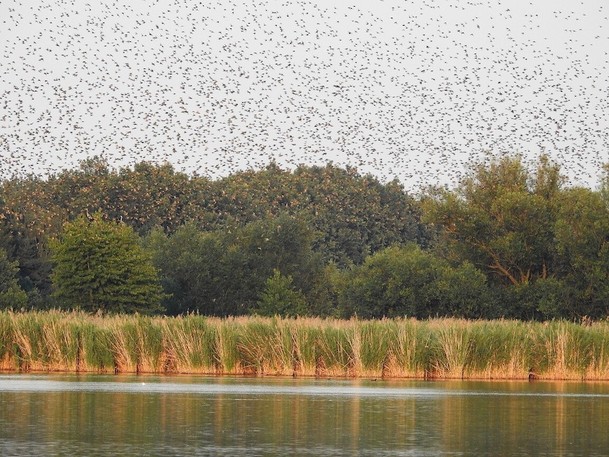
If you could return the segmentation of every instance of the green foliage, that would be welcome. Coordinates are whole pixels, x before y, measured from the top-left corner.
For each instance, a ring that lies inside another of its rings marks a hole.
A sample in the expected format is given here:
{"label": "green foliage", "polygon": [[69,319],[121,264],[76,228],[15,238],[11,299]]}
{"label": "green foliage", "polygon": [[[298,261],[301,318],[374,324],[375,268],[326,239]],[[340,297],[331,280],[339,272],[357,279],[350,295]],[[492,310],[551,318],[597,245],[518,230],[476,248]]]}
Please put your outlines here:
{"label": "green foliage", "polygon": [[260,296],[257,306],[254,310],[255,313],[263,316],[276,316],[293,317],[307,314],[307,309],[306,300],[302,292],[294,289],[292,276],[284,276],[278,269],[274,269],[272,276],[267,279],[265,287]]}
{"label": "green foliage", "polygon": [[280,169],[275,163],[262,170],[237,173],[213,184],[203,202],[213,216],[202,228],[209,230],[224,228],[232,224],[243,225],[263,219],[276,217],[281,214],[299,215],[305,218],[312,229],[320,235],[315,239],[314,249],[322,255],[325,261],[331,261],[340,266],[361,263],[367,255],[392,244],[412,241],[424,243],[427,235],[419,220],[420,212],[417,202],[405,192],[397,180],[384,185],[370,175],[361,176],[354,168],[343,169],[329,164],[324,167],[299,166],[293,173]]}
{"label": "green foliage", "polygon": [[[107,220],[122,221],[142,236],[147,236],[155,227],[170,235],[188,222],[204,231],[232,234],[245,226],[286,215],[300,219],[315,236],[311,248],[327,262],[331,261],[340,267],[352,264],[360,264],[367,255],[397,242],[413,241],[426,242],[425,231],[419,221],[420,211],[417,202],[407,194],[397,181],[382,184],[372,176],[359,174],[352,168],[343,169],[330,165],[323,167],[301,166],[293,172],[281,169],[274,163],[262,170],[242,172],[216,181],[177,172],[168,164],[157,165],[145,162],[116,170],[111,168],[105,158],[93,157],[82,162],[79,168],[60,172],[45,179],[35,177],[19,178],[4,181],[0,187],[0,246],[7,250],[9,259],[18,261],[20,266],[20,283],[32,298],[31,305],[48,306],[51,301],[51,266],[49,240],[59,237],[64,223],[87,213],[101,212]],[[245,311],[242,304],[233,304],[234,309]],[[301,277],[294,274],[294,281],[299,282]],[[264,279],[271,273],[265,270]]]}
{"label": "green foliage", "polygon": [[363,265],[346,272],[337,282],[339,306],[345,316],[356,315],[363,318],[370,318],[408,316],[423,318],[433,316],[446,316],[450,315],[474,318],[485,315],[490,298],[484,275],[468,263],[455,267],[450,266],[448,262],[422,250],[417,245],[409,245],[402,247],[391,247],[367,258]]}
{"label": "green foliage", "polygon": [[17,279],[18,269],[17,262],[12,262],[8,260],[6,253],[3,249],[0,248],[0,309],[18,309],[27,305],[27,295],[18,284]]}
{"label": "green foliage", "polygon": [[563,281],[553,277],[539,279],[535,282],[520,284],[512,287],[504,291],[503,298],[504,302],[511,305],[505,310],[505,314],[525,320],[545,320],[556,319],[564,316],[569,307],[571,299],[568,285]]}
{"label": "green foliage", "polygon": [[126,224],[105,221],[98,212],[90,220],[81,216],[72,222],[65,224],[61,238],[52,244],[55,267],[52,275],[54,295],[61,307],[81,309],[92,312],[96,311],[153,313],[161,310],[160,303],[163,296],[156,272],[149,256],[138,243],[138,237]]}
{"label": "green foliage", "polygon": [[152,254],[154,265],[158,268],[164,291],[169,295],[163,300],[168,314],[174,315],[196,311],[208,315],[224,314],[224,306],[228,304],[224,298],[225,294],[230,294],[231,284],[231,276],[222,263],[225,252],[220,235],[212,233],[206,233],[199,230],[192,224],[186,224],[170,236],[159,230],[154,230],[145,242]]}
{"label": "green foliage", "polygon": [[555,232],[557,251],[557,269],[561,279],[568,287],[570,300],[560,316],[572,318],[584,316],[597,318],[609,315],[609,208],[605,203],[601,194],[586,189],[574,188],[563,192],[558,201],[558,214]]}
{"label": "green foliage", "polygon": [[[133,230],[133,242],[143,235],[161,275],[163,289],[171,295],[163,300],[170,315],[191,312],[220,316],[248,314],[257,308],[270,279],[278,269],[282,281],[293,278],[289,289],[302,293],[304,314],[322,316],[356,315],[367,316],[401,315],[418,316],[512,317],[517,319],[602,318],[609,316],[609,166],[603,166],[600,189],[566,188],[559,166],[542,155],[535,169],[529,170],[519,156],[495,158],[472,166],[469,176],[454,190],[431,190],[418,202],[406,193],[399,182],[382,183],[372,176],[360,174],[353,168],[301,166],[290,172],[272,163],[263,169],[240,172],[215,181],[178,172],[169,164],[142,163],[114,170],[103,158],[95,157],[82,162],[76,170],[66,170],[44,179],[34,176],[14,178],[0,182],[0,249],[5,249],[7,266],[0,253],[0,273],[10,270],[13,280],[17,264],[17,285],[0,286],[0,307],[44,309],[56,306],[89,306],[90,295],[77,292],[78,304],[58,290],[51,296],[51,239],[62,239],[64,223],[78,223],[83,214],[101,213],[105,222]],[[395,260],[382,250],[410,243],[417,243],[424,251],[409,254],[411,265],[395,252]],[[145,305],[131,299],[111,305],[115,309],[145,310],[153,312],[155,299]],[[99,273],[96,287],[104,288],[105,275],[118,273],[109,269]],[[52,276],[69,282],[72,275],[60,270]],[[72,277],[88,281],[81,267]],[[131,293],[141,295],[136,286]],[[114,303],[107,293],[104,300]]]}
{"label": "green foliage", "polygon": [[304,221],[286,214],[277,217],[254,222],[225,231],[211,232],[201,232],[193,225],[186,225],[169,236],[158,231],[153,233],[147,242],[153,252],[155,265],[160,269],[163,283],[172,296],[167,301],[167,310],[172,314],[196,311],[208,315],[241,315],[250,313],[255,308],[270,276],[277,270],[283,275],[293,277],[293,286],[306,296],[312,292],[322,277],[323,264],[319,255],[312,251],[313,234]]}
{"label": "green foliage", "polygon": [[92,213],[100,211],[110,220],[121,220],[131,227],[140,235],[147,234],[153,227],[162,227],[167,231],[172,231],[193,215],[189,211],[193,208],[192,203],[196,179],[191,179],[185,174],[176,172],[170,164],[157,165],[142,161],[131,168],[123,168],[119,170],[112,170],[104,159],[97,157],[82,161],[78,170],[66,170],[51,178],[43,187],[57,202],[63,211],[71,218],[87,212]]}
{"label": "green foliage", "polygon": [[487,273],[494,283],[506,285],[519,285],[547,277],[551,268],[554,255],[554,227],[556,216],[555,195],[559,193],[562,181],[557,168],[542,156],[536,176],[531,177],[518,157],[508,157],[475,167],[473,175],[466,179],[457,192],[442,191],[427,197],[424,203],[425,212],[424,221],[443,227],[443,241],[448,247],[451,258],[470,261],[478,268]]}
{"label": "green foliage", "polygon": [[44,297],[50,293],[51,285],[49,276],[51,269],[50,257],[46,243],[47,233],[58,233],[65,218],[65,214],[57,209],[57,205],[45,190],[45,182],[38,178],[30,177],[19,180],[3,181],[0,191],[0,237],[1,247],[5,249],[10,260],[19,262],[19,281],[24,290],[29,293],[34,290],[39,291]]}

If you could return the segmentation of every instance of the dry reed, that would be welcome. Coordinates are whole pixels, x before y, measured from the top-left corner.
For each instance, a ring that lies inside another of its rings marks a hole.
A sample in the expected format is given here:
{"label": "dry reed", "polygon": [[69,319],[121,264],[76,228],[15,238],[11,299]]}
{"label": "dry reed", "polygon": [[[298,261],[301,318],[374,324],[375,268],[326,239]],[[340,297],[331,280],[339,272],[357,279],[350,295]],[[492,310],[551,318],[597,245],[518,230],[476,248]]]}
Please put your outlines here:
{"label": "dry reed", "polygon": [[293,319],[250,317],[220,319],[192,315],[173,318],[118,315],[104,317],[75,312],[69,313],[57,311],[18,313],[4,311],[0,313],[0,371],[38,371],[144,373],[179,373],[388,378],[526,379],[530,376],[541,379],[609,380],[609,322],[600,322],[584,325],[563,321],[535,323],[501,320],[490,321],[389,319],[377,321],[301,318]]}

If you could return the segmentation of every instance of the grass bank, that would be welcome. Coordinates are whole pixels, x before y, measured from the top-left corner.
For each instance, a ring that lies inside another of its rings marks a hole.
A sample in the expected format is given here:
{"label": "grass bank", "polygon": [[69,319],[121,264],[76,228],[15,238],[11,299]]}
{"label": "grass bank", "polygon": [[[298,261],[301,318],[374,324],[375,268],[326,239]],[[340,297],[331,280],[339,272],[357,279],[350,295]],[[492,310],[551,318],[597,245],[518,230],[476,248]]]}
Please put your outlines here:
{"label": "grass bank", "polygon": [[503,320],[493,321],[470,321],[451,319],[420,321],[405,319],[372,321],[305,318],[293,319],[246,317],[224,319],[190,316],[173,318],[133,316],[101,316],[53,311],[20,313],[0,312],[0,370],[26,372],[42,371],[134,373],[175,373],[400,378],[472,379],[527,379],[531,370],[541,379],[609,380],[609,322],[600,322],[585,326],[569,322],[529,323]]}

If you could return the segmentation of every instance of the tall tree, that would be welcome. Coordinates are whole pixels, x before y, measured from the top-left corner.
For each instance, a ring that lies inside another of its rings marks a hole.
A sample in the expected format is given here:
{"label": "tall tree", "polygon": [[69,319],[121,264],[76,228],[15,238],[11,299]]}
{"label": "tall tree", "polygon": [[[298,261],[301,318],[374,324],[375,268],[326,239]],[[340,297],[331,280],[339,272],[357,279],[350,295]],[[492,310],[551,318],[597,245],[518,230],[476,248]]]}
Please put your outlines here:
{"label": "tall tree", "polygon": [[338,265],[360,264],[368,255],[393,244],[414,241],[422,244],[426,242],[426,232],[420,221],[420,209],[418,203],[404,191],[404,187],[395,180],[384,185],[371,175],[360,175],[355,168],[342,168],[329,164],[323,167],[313,166],[300,166],[293,172],[283,170],[273,163],[262,170],[237,173],[215,183],[205,195],[205,201],[201,204],[208,209],[207,225],[201,227],[208,230],[222,228],[232,223],[244,224],[285,213],[305,217],[311,227],[320,234],[315,241],[315,250]]}
{"label": "tall tree", "polygon": [[82,216],[65,224],[60,238],[51,243],[54,265],[52,276],[54,295],[61,307],[82,309],[91,312],[99,310],[111,312],[136,312],[148,314],[161,311],[161,302],[163,295],[156,270],[152,264],[151,257],[139,244],[138,237],[133,230],[125,224],[103,220],[101,213],[97,213],[90,218]]}
{"label": "tall tree", "polygon": [[556,197],[561,190],[562,180],[558,168],[546,158],[541,157],[536,175],[530,175],[518,157],[506,157],[476,167],[473,175],[464,181],[457,191],[440,191],[427,197],[424,203],[426,221],[440,227],[444,242],[448,247],[446,252],[454,259],[471,261],[475,266],[488,273],[490,279],[501,284],[512,285],[526,284],[539,278],[547,278],[552,269],[555,256],[554,237],[554,227],[556,220]]}
{"label": "tall tree", "polygon": [[569,287],[569,307],[565,310],[564,317],[580,317],[584,315],[597,318],[609,315],[609,209],[601,193],[582,188],[572,188],[563,192],[559,200],[559,208],[555,236],[559,262],[559,275]]}

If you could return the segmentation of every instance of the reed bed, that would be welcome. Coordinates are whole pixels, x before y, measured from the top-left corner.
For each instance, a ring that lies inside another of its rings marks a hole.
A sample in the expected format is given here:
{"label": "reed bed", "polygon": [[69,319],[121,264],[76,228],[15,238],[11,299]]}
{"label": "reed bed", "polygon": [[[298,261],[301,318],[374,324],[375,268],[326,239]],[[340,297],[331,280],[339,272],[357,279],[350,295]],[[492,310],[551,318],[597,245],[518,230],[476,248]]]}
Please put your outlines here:
{"label": "reed bed", "polygon": [[48,371],[118,373],[176,373],[343,377],[453,379],[526,379],[609,380],[609,322],[605,321],[584,325],[563,321],[532,323],[505,320],[477,321],[438,319],[419,321],[413,319],[347,320],[304,318],[295,319],[248,317],[220,319],[192,315],[173,318],[118,315],[106,317],[56,311],[17,313],[3,310],[0,314],[0,370],[26,372]]}

